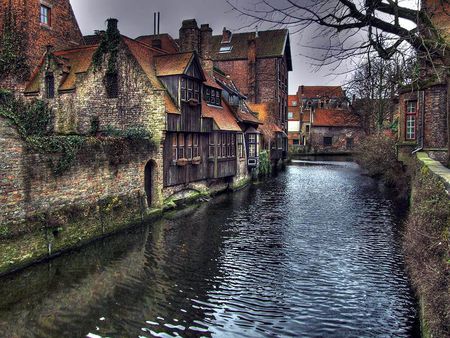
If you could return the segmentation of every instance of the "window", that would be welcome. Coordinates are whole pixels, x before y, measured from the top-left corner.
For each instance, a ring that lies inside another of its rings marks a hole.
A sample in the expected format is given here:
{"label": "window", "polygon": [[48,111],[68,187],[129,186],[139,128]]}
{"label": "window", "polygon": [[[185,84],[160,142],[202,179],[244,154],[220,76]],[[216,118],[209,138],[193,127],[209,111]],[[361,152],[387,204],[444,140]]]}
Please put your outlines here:
{"label": "window", "polygon": [[172,137],[172,158],[173,160],[177,160],[178,158],[178,147],[177,134],[173,134]]}
{"label": "window", "polygon": [[55,88],[54,77],[53,73],[47,73],[45,77],[45,92],[46,98],[54,98],[55,92]]}
{"label": "window", "polygon": [[284,149],[283,148],[283,139],[281,135],[279,133],[277,136],[277,148],[280,150]]}
{"label": "window", "polygon": [[181,85],[180,83],[181,91],[181,101],[197,100],[197,102],[200,102],[200,85],[196,80],[188,78],[181,78]]}
{"label": "window", "polygon": [[348,149],[352,149],[353,147],[353,140],[354,142],[353,138],[347,138],[346,141],[346,148]]}
{"label": "window", "polygon": [[221,92],[220,90],[207,87],[206,87],[205,91],[205,95],[206,101],[208,104],[212,104],[214,105],[221,106]]}
{"label": "window", "polygon": [[309,133],[310,129],[310,126],[308,125],[306,125],[306,133]]}
{"label": "window", "polygon": [[222,152],[221,157],[227,157],[227,135],[224,133],[223,132],[221,136],[222,140],[222,143],[221,141],[222,147]]}
{"label": "window", "polygon": [[117,73],[108,73],[106,76],[106,89],[108,98],[117,98],[118,96],[118,77]]}
{"label": "window", "polygon": [[193,157],[199,157],[199,136],[198,134],[194,134],[193,137]]}
{"label": "window", "polygon": [[235,157],[236,155],[236,134],[231,134],[231,157]]}
{"label": "window", "polygon": [[193,149],[192,146],[192,134],[187,134],[186,141],[186,157],[188,160],[192,160]]}
{"label": "window", "polygon": [[249,143],[255,143],[256,141],[256,134],[249,134]]}
{"label": "window", "polygon": [[245,156],[244,149],[243,138],[243,134],[239,134],[238,133],[237,138],[238,154],[239,158],[244,158]]}
{"label": "window", "polygon": [[186,101],[186,80],[185,78],[181,78],[181,100]]}
{"label": "window", "polygon": [[293,119],[293,114],[294,116],[293,112],[288,112],[288,119]]}
{"label": "window", "polygon": [[210,134],[209,137],[209,158],[214,158],[215,154],[215,143],[214,139],[215,135],[214,134]]}
{"label": "window", "polygon": [[294,139],[293,141],[293,145],[299,145],[299,140],[298,139]]}
{"label": "window", "polygon": [[406,104],[406,136],[405,134],[406,140],[415,140],[416,138],[416,117],[417,105],[417,101],[408,101]]}
{"label": "window", "polygon": [[221,46],[219,52],[220,53],[228,53],[232,51],[233,47],[234,46]]}
{"label": "window", "polygon": [[292,106],[297,106],[297,101],[292,101]]}
{"label": "window", "polygon": [[256,157],[256,144],[249,144],[249,157]]}
{"label": "window", "polygon": [[41,5],[40,8],[40,23],[45,25],[50,26],[51,24],[51,9],[48,7],[44,5]]}
{"label": "window", "polygon": [[332,146],[332,137],[324,137],[323,140],[323,145],[326,146]]}
{"label": "window", "polygon": [[179,134],[178,135],[178,159],[185,158],[185,135],[181,133]]}

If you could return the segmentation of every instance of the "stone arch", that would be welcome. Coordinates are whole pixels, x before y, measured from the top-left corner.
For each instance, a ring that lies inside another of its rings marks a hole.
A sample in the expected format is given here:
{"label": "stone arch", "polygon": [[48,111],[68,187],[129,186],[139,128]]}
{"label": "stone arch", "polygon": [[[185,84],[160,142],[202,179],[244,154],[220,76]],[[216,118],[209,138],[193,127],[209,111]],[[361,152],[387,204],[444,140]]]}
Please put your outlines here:
{"label": "stone arch", "polygon": [[149,208],[153,205],[155,201],[156,179],[156,165],[155,161],[151,160],[150,160],[146,163],[144,171],[144,187],[146,195],[147,205]]}

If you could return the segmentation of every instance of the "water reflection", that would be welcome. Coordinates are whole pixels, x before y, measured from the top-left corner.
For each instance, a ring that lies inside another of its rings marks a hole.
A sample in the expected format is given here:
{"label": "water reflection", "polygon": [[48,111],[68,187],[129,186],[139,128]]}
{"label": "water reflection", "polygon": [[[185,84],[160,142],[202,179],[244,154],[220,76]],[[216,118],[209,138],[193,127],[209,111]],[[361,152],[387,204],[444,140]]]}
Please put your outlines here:
{"label": "water reflection", "polygon": [[380,193],[375,182],[362,175],[353,163],[339,165],[290,166],[286,172],[263,183],[232,195],[224,195],[206,204],[172,214],[162,221],[102,241],[83,249],[1,280],[0,291],[0,337],[87,337],[212,336],[339,336],[352,337],[375,336],[412,336],[417,333],[415,306],[404,270],[392,202]]}

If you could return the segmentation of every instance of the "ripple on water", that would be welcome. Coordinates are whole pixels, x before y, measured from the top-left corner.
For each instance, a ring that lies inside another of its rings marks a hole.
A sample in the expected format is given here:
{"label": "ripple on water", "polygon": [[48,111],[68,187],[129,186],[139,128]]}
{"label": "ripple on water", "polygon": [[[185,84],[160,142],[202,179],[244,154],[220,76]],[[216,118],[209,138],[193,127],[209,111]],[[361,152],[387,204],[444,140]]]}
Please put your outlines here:
{"label": "ripple on water", "polygon": [[[86,336],[88,332],[93,337],[136,336],[140,337],[217,336],[259,337],[263,336],[354,337],[392,336],[409,337],[416,335],[416,320],[415,305],[404,269],[392,203],[380,194],[373,180],[362,176],[353,163],[335,166],[290,166],[286,172],[262,184],[229,196],[222,196],[178,218],[173,217],[150,227],[114,237],[78,253],[56,259],[48,269],[36,267],[0,286],[0,296],[8,289],[28,297],[0,301],[0,336]],[[38,285],[39,292],[32,291],[28,285]]]}

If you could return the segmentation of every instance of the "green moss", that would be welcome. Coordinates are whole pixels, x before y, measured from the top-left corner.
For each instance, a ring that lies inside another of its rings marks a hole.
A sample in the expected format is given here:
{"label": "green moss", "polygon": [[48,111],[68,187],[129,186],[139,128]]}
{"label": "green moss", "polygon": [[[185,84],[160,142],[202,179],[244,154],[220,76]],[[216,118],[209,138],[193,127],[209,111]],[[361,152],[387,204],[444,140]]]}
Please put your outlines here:
{"label": "green moss", "polygon": [[258,175],[261,176],[266,176],[270,174],[271,172],[271,166],[270,155],[269,151],[264,150],[260,152],[259,156],[258,171]]}
{"label": "green moss", "polygon": [[243,188],[248,185],[251,181],[251,179],[249,178],[244,178],[238,181],[233,184],[232,183],[231,190],[235,191]]}

